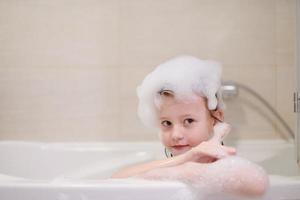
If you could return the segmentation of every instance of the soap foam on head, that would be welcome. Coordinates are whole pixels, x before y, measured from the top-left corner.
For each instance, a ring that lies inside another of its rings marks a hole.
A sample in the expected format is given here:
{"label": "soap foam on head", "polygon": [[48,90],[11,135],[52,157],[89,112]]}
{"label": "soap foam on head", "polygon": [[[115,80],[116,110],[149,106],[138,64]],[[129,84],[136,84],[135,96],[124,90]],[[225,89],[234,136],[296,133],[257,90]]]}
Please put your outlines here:
{"label": "soap foam on head", "polygon": [[146,76],[142,83],[137,89],[137,94],[139,99],[138,114],[142,122],[149,127],[155,127],[157,118],[157,114],[156,111],[159,105],[160,99],[159,92],[163,90],[171,90],[175,94],[175,98],[184,101],[190,101],[195,99],[195,95],[199,95],[207,98],[208,106],[209,110],[219,109],[223,109],[224,105],[221,96],[221,92],[220,88],[221,84],[221,78],[222,68],[219,63],[211,60],[203,60],[190,56],[180,56],[167,61],[159,66],[152,72]]}

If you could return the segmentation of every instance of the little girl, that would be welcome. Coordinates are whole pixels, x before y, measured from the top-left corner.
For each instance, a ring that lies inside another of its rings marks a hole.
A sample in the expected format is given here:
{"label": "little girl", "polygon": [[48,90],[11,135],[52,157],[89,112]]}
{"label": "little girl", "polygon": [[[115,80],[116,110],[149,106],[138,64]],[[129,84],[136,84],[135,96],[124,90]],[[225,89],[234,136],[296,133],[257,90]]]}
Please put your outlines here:
{"label": "little girl", "polygon": [[222,140],[230,132],[230,126],[223,122],[223,104],[221,96],[221,68],[220,64],[213,61],[201,60],[191,56],[181,56],[170,60],[158,66],[153,72],[146,76],[143,82],[138,88],[139,105],[138,112],[140,118],[145,125],[149,127],[158,127],[160,139],[170,156],[165,159],[150,162],[128,167],[114,174],[112,178],[124,178],[133,177],[146,179],[163,180],[177,180],[189,183],[196,187],[210,189],[212,188],[217,191],[249,196],[258,196],[264,194],[268,184],[268,178],[262,168],[244,159],[234,156],[236,152],[234,148],[221,145]]}

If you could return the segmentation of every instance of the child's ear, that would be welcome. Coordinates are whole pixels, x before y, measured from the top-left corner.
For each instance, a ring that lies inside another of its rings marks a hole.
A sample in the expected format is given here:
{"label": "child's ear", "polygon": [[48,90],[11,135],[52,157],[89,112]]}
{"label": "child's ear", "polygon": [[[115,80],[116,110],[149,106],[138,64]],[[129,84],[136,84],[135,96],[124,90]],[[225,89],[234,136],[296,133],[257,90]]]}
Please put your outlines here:
{"label": "child's ear", "polygon": [[215,118],[214,123],[215,124],[219,121],[224,121],[224,112],[221,110],[218,109],[214,111],[211,111],[211,113],[214,117],[218,119],[217,121]]}

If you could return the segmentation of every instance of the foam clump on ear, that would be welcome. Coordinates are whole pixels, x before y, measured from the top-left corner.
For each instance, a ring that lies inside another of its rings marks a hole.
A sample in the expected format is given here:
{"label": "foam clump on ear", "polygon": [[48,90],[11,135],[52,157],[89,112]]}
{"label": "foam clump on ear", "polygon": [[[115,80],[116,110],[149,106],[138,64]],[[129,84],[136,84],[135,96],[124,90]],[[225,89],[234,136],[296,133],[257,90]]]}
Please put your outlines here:
{"label": "foam clump on ear", "polygon": [[149,127],[154,127],[156,122],[156,114],[157,102],[159,102],[159,92],[163,90],[170,90],[174,92],[176,99],[185,100],[191,100],[195,99],[195,95],[199,95],[207,98],[209,110],[219,109],[223,109],[224,105],[221,96],[221,78],[222,68],[220,63],[210,60],[201,60],[195,57],[186,55],[184,56],[180,56],[167,61],[156,67],[156,69],[146,76],[141,85],[138,86],[137,93],[139,99],[138,114],[142,122]]}

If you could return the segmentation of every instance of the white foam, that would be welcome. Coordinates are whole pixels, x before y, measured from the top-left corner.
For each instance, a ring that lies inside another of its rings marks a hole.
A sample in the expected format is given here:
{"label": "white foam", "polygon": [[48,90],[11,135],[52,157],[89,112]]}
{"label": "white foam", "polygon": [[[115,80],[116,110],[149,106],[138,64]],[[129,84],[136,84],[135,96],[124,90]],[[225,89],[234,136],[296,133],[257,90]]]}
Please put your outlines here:
{"label": "white foam", "polygon": [[142,122],[149,127],[155,127],[156,123],[156,107],[155,102],[159,101],[159,97],[158,92],[164,89],[171,90],[175,93],[175,98],[186,100],[193,100],[196,94],[207,97],[208,101],[208,108],[211,110],[218,108],[223,110],[224,106],[221,96],[221,92],[220,88],[221,84],[221,78],[222,68],[220,63],[210,60],[203,60],[190,56],[179,56],[160,65],[152,72],[146,76],[142,83],[137,89],[137,94],[139,99],[138,114]]}
{"label": "white foam", "polygon": [[225,194],[230,195],[234,195],[242,197],[259,196],[265,193],[269,184],[268,176],[261,167],[247,160],[237,156],[229,156],[212,163],[204,163],[188,162],[179,166],[163,168],[158,168],[147,172],[136,177],[151,180],[177,180],[186,183],[191,186],[198,195]]}

